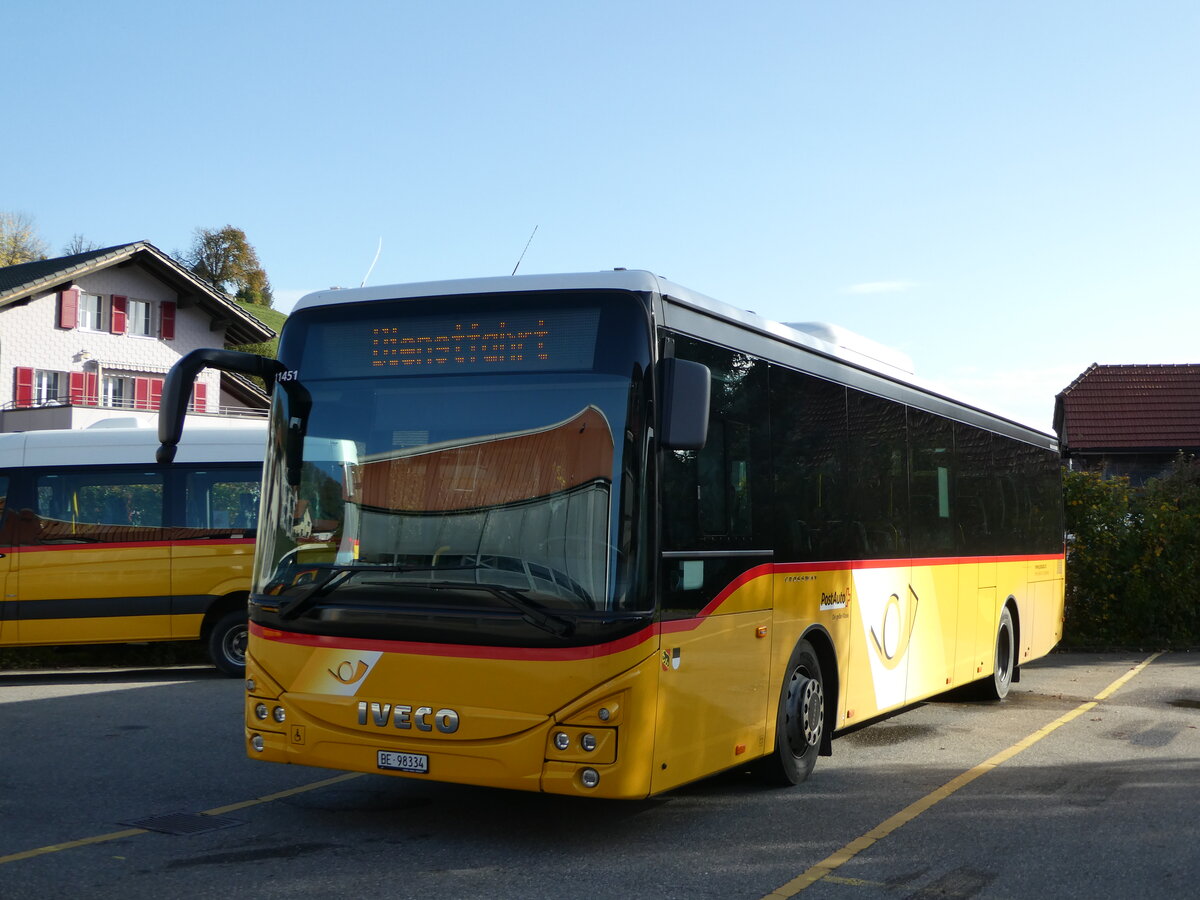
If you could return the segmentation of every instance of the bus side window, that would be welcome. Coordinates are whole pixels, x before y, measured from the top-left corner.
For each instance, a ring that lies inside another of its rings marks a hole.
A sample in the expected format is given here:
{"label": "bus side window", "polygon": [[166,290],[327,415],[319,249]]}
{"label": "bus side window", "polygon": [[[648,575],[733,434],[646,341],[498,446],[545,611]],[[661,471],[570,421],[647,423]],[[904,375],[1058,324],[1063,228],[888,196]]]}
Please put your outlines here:
{"label": "bus side window", "polygon": [[[671,450],[661,453],[662,548],[668,556],[661,563],[661,593],[664,616],[693,616],[743,572],[770,559],[772,543],[765,515],[769,509],[770,472],[766,363],[749,356],[680,336],[674,337],[676,357],[702,363],[710,369],[712,381],[709,429],[705,446],[698,450]],[[762,556],[741,555],[763,550]]]}
{"label": "bus side window", "polygon": [[200,538],[221,536],[234,532],[252,532],[256,530],[261,486],[261,473],[257,465],[232,469],[187,471],[184,481],[184,496],[183,500],[185,537]]}
{"label": "bus side window", "polygon": [[37,515],[41,517],[40,543],[98,542],[102,543],[132,541],[156,540],[161,537],[164,498],[163,479],[160,473],[109,469],[80,469],[62,473],[38,475],[36,482]]}

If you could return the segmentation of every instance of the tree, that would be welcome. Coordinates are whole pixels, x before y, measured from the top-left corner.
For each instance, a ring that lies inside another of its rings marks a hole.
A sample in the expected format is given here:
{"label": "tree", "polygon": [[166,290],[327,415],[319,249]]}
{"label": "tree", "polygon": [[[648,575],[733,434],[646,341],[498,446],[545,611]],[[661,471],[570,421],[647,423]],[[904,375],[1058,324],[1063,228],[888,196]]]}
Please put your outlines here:
{"label": "tree", "polygon": [[15,265],[47,258],[47,245],[38,235],[32,218],[24,213],[0,212],[0,267]]}
{"label": "tree", "polygon": [[185,253],[175,253],[176,259],[194,274],[220,290],[248,303],[270,307],[273,301],[271,286],[253,247],[248,241],[243,230],[228,225],[218,230],[197,228],[192,247]]}
{"label": "tree", "polygon": [[82,234],[75,233],[67,244],[63,248],[62,252],[64,256],[70,256],[93,251],[100,248],[95,242],[85,239]]}

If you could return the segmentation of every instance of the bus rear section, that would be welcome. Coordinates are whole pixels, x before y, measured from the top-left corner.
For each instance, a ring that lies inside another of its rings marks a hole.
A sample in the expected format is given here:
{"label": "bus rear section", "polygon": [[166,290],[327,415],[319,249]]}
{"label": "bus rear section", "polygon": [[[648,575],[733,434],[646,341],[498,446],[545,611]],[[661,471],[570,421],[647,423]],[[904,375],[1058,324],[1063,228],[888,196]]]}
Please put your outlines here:
{"label": "bus rear section", "polygon": [[215,665],[227,674],[240,674],[244,666],[246,615],[260,494],[264,426],[189,427],[178,462],[164,467],[153,460],[157,442],[152,430],[134,428],[99,428],[0,435],[0,479],[5,501],[0,527],[5,588],[0,625],[0,645],[23,646],[204,640]]}

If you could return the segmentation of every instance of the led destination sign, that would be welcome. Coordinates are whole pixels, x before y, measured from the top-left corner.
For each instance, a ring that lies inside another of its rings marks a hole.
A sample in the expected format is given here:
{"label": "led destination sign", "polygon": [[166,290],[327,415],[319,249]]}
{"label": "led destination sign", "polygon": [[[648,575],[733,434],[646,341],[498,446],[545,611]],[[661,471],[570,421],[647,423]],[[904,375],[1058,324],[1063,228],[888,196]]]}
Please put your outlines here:
{"label": "led destination sign", "polygon": [[368,375],[559,371],[587,370],[593,366],[600,309],[594,307],[507,313],[452,315],[388,316],[386,321],[376,320],[331,323],[323,328],[325,335],[323,368],[346,375]]}

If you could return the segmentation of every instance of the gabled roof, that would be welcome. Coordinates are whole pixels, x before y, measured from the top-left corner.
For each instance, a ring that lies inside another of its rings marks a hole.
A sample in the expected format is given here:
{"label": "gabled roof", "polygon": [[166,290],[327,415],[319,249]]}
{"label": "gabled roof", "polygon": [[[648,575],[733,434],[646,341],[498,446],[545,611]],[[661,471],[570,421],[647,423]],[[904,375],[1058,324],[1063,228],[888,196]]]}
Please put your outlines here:
{"label": "gabled roof", "polygon": [[1088,450],[1151,449],[1169,451],[1200,448],[1200,364],[1093,365],[1056,396],[1055,427],[1065,451]]}
{"label": "gabled roof", "polygon": [[141,266],[178,292],[182,307],[194,302],[226,329],[226,341],[231,344],[262,343],[275,336],[274,331],[254,317],[241,309],[228,297],[188,271],[173,259],[150,243],[142,241],[57,258],[31,262],[0,268],[0,308],[30,297],[59,289],[84,276],[115,266],[133,263]]}

